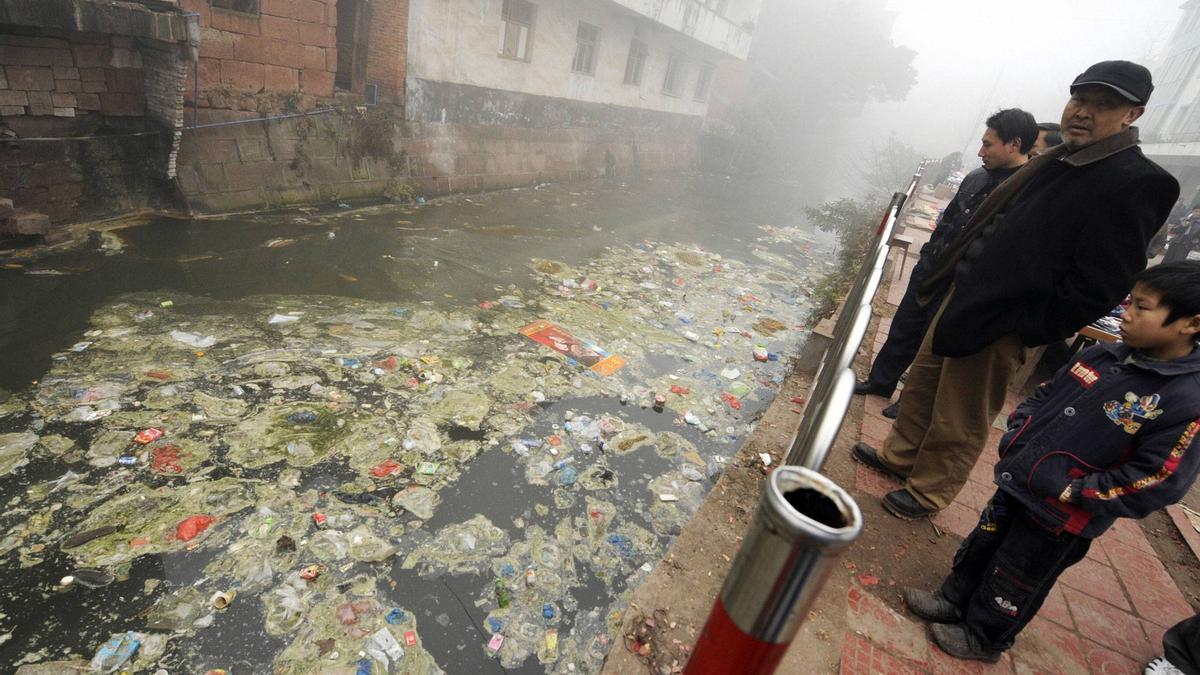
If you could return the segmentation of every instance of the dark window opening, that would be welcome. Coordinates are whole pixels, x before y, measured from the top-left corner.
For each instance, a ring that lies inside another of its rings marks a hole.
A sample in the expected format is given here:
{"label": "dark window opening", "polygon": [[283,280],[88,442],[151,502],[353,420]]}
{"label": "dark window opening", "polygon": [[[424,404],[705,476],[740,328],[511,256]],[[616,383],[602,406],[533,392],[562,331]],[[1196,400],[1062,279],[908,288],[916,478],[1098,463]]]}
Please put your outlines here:
{"label": "dark window opening", "polygon": [[335,76],[335,88],[360,93],[364,90],[368,49],[368,34],[370,19],[370,5],[363,0],[340,0],[337,4],[337,14],[338,24],[336,30],[337,68]]}
{"label": "dark window opening", "polygon": [[502,22],[503,28],[500,41],[500,55],[507,58],[529,62],[531,58],[531,37],[536,11],[535,6],[526,0],[504,0],[502,7]]}
{"label": "dark window opening", "polygon": [[642,81],[642,75],[648,54],[648,50],[646,44],[634,38],[631,42],[624,78],[624,83],[631,85],[640,85]]}
{"label": "dark window opening", "polygon": [[259,0],[211,0],[212,7],[256,15],[260,13]]}
{"label": "dark window opening", "polygon": [[580,22],[577,31],[577,46],[572,68],[573,72],[594,75],[595,71],[596,54],[599,37],[599,28],[590,24]]}

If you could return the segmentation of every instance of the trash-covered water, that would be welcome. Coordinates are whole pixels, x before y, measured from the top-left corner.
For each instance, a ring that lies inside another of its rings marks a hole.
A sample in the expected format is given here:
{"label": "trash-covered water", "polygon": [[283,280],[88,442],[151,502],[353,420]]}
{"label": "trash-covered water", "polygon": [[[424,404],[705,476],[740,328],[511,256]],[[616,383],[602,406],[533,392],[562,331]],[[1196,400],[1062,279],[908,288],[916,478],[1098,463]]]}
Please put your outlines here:
{"label": "trash-covered water", "polygon": [[616,622],[630,592],[660,559],[770,401],[807,333],[808,292],[833,261],[831,240],[801,223],[797,195],[708,176],[658,178],[635,187],[597,183],[551,186],[440,200],[417,208],[306,209],[224,220],[156,223],[105,235],[79,250],[30,261],[9,258],[0,271],[0,498],[6,506],[0,518],[0,664],[13,665],[75,661],[147,672],[466,672],[596,672],[617,636]]}

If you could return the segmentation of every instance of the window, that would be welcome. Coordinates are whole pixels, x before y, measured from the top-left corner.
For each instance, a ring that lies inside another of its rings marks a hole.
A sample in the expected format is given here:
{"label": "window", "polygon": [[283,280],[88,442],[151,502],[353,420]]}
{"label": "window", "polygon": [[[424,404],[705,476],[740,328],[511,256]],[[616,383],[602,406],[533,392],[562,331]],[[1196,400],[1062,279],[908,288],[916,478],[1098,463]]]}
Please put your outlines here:
{"label": "window", "polygon": [[526,0],[503,0],[502,17],[503,27],[500,44],[500,55],[507,58],[526,61],[530,61],[531,35],[533,27],[536,9],[534,5]]}
{"label": "window", "polygon": [[695,89],[695,94],[694,98],[698,101],[706,101],[709,95],[715,68],[711,63],[705,63],[700,66]]}
{"label": "window", "polygon": [[634,38],[631,42],[624,78],[624,83],[631,85],[641,85],[643,72],[648,52],[646,44]]}
{"label": "window", "polygon": [[211,0],[211,5],[215,8],[224,9],[251,14],[260,14],[259,0]]}
{"label": "window", "polygon": [[599,29],[595,26],[580,21],[577,31],[577,45],[572,67],[573,72],[591,75],[595,74],[595,65],[599,34]]}
{"label": "window", "polygon": [[663,85],[663,93],[674,96],[678,95],[682,86],[684,78],[684,70],[685,66],[683,56],[676,52],[672,52],[669,57]]}

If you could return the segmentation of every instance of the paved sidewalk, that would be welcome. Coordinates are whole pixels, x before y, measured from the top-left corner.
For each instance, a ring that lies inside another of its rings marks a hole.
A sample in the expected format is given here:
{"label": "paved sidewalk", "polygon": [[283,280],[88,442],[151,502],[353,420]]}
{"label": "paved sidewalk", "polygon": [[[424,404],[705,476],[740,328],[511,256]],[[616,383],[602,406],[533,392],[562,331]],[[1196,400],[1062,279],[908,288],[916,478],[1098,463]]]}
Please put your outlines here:
{"label": "paved sidewalk", "polygon": [[[874,589],[854,579],[845,592],[848,625],[843,636],[840,673],[998,672],[1035,673],[1141,673],[1146,662],[1161,654],[1161,635],[1170,626],[1195,612],[1174,582],[1136,521],[1121,520],[1094,544],[1086,558],[1063,575],[1036,618],[1019,637],[1015,645],[1000,663],[993,666],[960,662],[946,656],[928,640],[922,623],[911,614],[892,611]],[[989,443],[956,501],[930,521],[940,530],[963,538],[971,531],[983,506],[995,490],[991,475],[1000,430],[992,429]],[[872,396],[865,398],[858,433],[860,440],[879,447],[893,423],[879,414],[889,401]],[[856,463],[852,494],[862,504],[901,486],[895,481]],[[885,340],[890,319],[882,319],[873,340],[872,359]],[[1023,397],[1011,393],[1004,410],[1006,416]],[[929,564],[946,572],[950,560],[929,560]],[[843,560],[852,564],[857,552],[852,548]],[[893,288],[902,288],[908,279],[894,281]],[[896,594],[899,588],[889,588],[882,592]]]}

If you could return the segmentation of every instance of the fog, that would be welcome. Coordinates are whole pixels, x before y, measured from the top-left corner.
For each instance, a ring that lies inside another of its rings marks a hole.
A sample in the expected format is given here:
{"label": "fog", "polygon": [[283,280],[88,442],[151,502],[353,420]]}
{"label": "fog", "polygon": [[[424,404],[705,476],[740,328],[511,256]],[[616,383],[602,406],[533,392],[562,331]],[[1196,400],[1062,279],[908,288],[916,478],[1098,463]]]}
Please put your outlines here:
{"label": "fog", "polygon": [[888,0],[887,9],[895,13],[892,40],[916,51],[917,82],[903,102],[872,103],[863,111],[861,132],[881,138],[894,131],[905,143],[938,158],[952,151],[964,151],[965,165],[978,166],[974,156],[986,116],[999,107],[1023,107],[1040,121],[1059,121],[1070,81],[1093,62],[1122,58],[1147,65],[1153,72],[1180,15],[1180,0],[1007,0],[1003,2],[964,2],[960,0]]}
{"label": "fog", "polygon": [[828,196],[857,196],[871,187],[888,192],[911,171],[919,157],[941,158],[952,152],[963,152],[965,169],[978,167],[976,155],[986,116],[1003,107],[1021,107],[1041,121],[1059,122],[1070,82],[1089,65],[1101,60],[1128,59],[1156,70],[1179,16],[1181,0],[1006,0],[1002,2],[951,0],[765,0],[750,60],[750,96],[730,114],[747,144],[742,170],[802,180]]}

